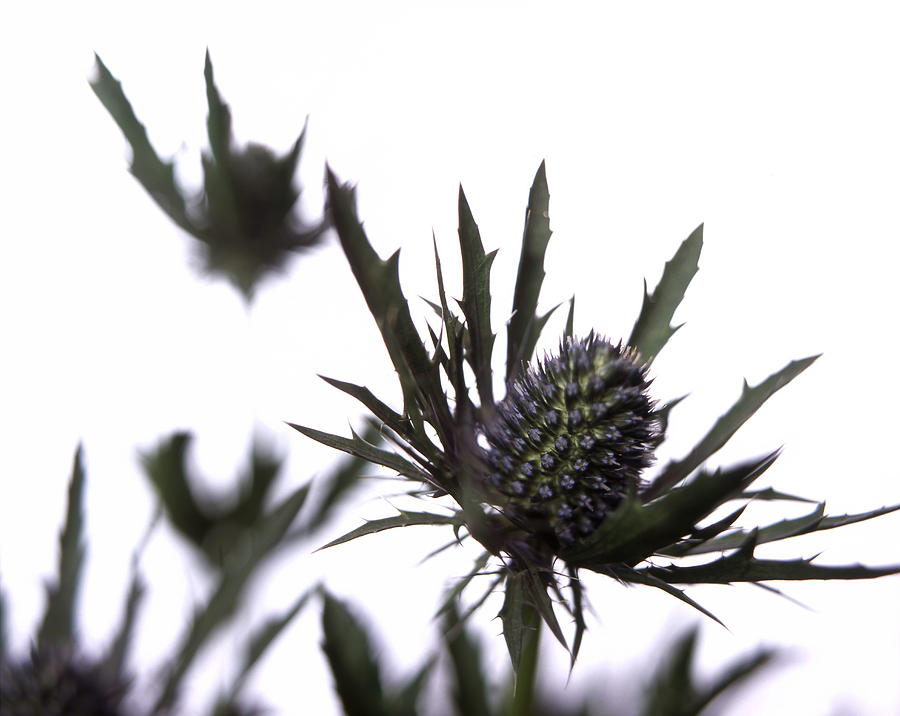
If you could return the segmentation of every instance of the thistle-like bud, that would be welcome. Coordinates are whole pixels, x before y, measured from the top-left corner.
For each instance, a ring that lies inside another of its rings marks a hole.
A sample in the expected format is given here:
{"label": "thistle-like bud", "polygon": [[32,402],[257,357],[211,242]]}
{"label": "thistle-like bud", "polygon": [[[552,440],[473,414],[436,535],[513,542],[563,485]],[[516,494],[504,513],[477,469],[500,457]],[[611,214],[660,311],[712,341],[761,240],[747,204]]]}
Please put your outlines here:
{"label": "thistle-like bud", "polygon": [[68,647],[52,647],[32,650],[31,656],[17,663],[4,663],[0,668],[0,712],[5,716],[32,716],[39,714],[50,716],[64,716],[68,714],[90,714],[94,716],[121,716],[124,712],[121,703],[127,689],[124,685],[116,683],[102,667],[80,656]]}
{"label": "thistle-like bud", "polygon": [[514,522],[527,523],[531,531],[547,536],[553,546],[569,547],[592,533],[625,496],[630,486],[638,486],[641,471],[652,462],[652,451],[658,441],[659,427],[654,414],[654,404],[648,395],[646,369],[633,349],[613,344],[591,333],[584,339],[565,339],[558,354],[526,367],[509,388],[506,398],[498,405],[497,417],[483,429],[487,445],[488,483],[499,494],[498,505]]}

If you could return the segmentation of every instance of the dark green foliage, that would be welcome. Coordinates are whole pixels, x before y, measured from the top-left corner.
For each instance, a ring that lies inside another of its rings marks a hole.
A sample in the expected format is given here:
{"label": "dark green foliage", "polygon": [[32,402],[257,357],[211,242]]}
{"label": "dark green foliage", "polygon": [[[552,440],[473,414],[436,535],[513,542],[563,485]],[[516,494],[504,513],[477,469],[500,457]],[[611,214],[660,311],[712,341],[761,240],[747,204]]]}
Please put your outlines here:
{"label": "dark green foliage", "polygon": [[220,704],[237,704],[240,695],[248,678],[255,667],[278,637],[284,632],[306,605],[311,596],[311,592],[304,592],[283,614],[268,618],[258,629],[253,632],[245,645],[244,652],[238,675],[232,683],[229,697],[220,701]]}
{"label": "dark green foliage", "polygon": [[493,400],[491,357],[494,339],[490,323],[490,269],[497,251],[485,254],[479,231],[461,186],[459,192],[459,235],[460,249],[463,260],[463,297],[460,304],[469,329],[470,347],[468,358],[473,370],[482,405],[491,405]]}
{"label": "dark green foliage", "polygon": [[416,716],[419,712],[417,704],[431,672],[434,661],[428,660],[409,680],[395,688],[390,688],[385,684],[380,663],[369,632],[363,623],[344,602],[323,590],[323,608],[322,617],[323,637],[322,648],[330,665],[336,691],[347,716]]}
{"label": "dark green foliage", "polygon": [[164,682],[155,710],[160,711],[170,707],[176,700],[182,681],[193,661],[210,636],[232,617],[239,605],[250,579],[280,544],[305,502],[309,489],[308,485],[297,489],[272,509],[248,531],[239,547],[223,555],[220,577],[208,600],[197,608],[186,632],[181,641]]}
{"label": "dark green foliage", "polygon": [[189,474],[187,456],[193,437],[189,433],[179,432],[162,441],[158,447],[142,454],[142,462],[147,475],[171,524],[194,546],[199,549],[212,566],[220,567],[244,537],[244,532],[262,520],[265,504],[282,466],[282,459],[270,453],[260,444],[253,445],[249,468],[240,479],[236,495],[218,499],[194,494],[202,480]]}
{"label": "dark green foliage", "polygon": [[441,515],[424,512],[401,511],[396,516],[370,521],[321,547],[323,549],[344,543],[365,535],[372,534],[393,528],[417,525],[454,525],[461,526],[463,522],[459,514],[451,515]]}
{"label": "dark green foliage", "polygon": [[64,525],[59,536],[59,558],[56,581],[46,586],[47,602],[37,641],[39,647],[45,649],[56,646],[68,647],[76,642],[75,622],[78,596],[85,556],[85,547],[83,541],[84,522],[83,507],[85,480],[82,449],[80,445],[75,454],[71,478],[69,483],[66,515]]}
{"label": "dark green foliage", "polygon": [[131,172],[166,214],[181,228],[202,243],[201,259],[205,272],[226,277],[250,302],[259,283],[268,275],[282,271],[292,254],[310,248],[321,240],[325,227],[324,222],[306,223],[297,218],[294,209],[301,192],[293,182],[303,144],[305,128],[286,155],[278,156],[265,146],[252,143],[240,148],[234,145],[230,111],[215,85],[212,64],[207,52],[204,72],[209,110],[207,125],[210,148],[202,156],[204,179],[203,191],[197,196],[189,195],[176,181],[173,162],[162,160],[150,144],[145,128],[137,118],[121,86],[97,56],[96,61],[97,76],[90,86],[121,129],[132,150]]}
{"label": "dark green foliage", "polygon": [[628,341],[628,345],[633,346],[648,363],[652,361],[680,326],[671,327],[670,323],[678,306],[681,302],[687,288],[698,269],[698,263],[703,241],[703,225],[701,224],[683,243],[670,261],[666,263],[661,280],[652,294],[647,293],[646,280],[644,286],[644,298],[642,308]]}
{"label": "dark green foliage", "polygon": [[670,462],[644,493],[644,499],[652,499],[684,479],[723,446],[730,438],[772,395],[791,381],[812,364],[818,356],[814,356],[801,360],[793,361],[758,385],[752,388],[744,381],[741,396],[728,412],[723,415],[684,459]]}
{"label": "dark green foliage", "polygon": [[451,687],[453,700],[455,704],[457,713],[469,716],[491,716],[492,712],[490,705],[489,689],[484,676],[481,648],[476,638],[465,629],[460,619],[455,599],[449,602],[444,614],[443,626],[444,634],[444,646],[450,659],[453,677]]}
{"label": "dark green foliage", "polygon": [[334,679],[336,690],[347,716],[373,716],[384,713],[383,706],[384,697],[380,667],[376,659],[368,634],[359,621],[341,601],[325,593],[323,597],[322,627],[323,631],[322,647],[329,662]]}
{"label": "dark green foliage", "polygon": [[[297,426],[308,437],[392,469],[410,480],[425,483],[433,496],[449,495],[458,503],[451,519],[428,513],[405,513],[360,527],[332,544],[391,527],[412,524],[452,524],[456,533],[475,537],[502,565],[496,575],[507,591],[500,615],[512,663],[521,671],[537,616],[565,644],[550,595],[573,617],[575,633],[571,651],[574,660],[584,632],[584,596],[577,570],[589,569],[619,580],[656,587],[713,616],[673,584],[820,578],[863,578],[898,572],[900,568],[822,567],[805,560],[762,560],[752,553],[757,541],[774,541],[881,515],[899,508],[888,507],[855,516],[829,519],[819,507],[813,514],[760,528],[737,527],[748,499],[796,499],[772,489],[748,490],[776,459],[776,453],[713,471],[702,467],[773,394],[810,366],[816,357],[792,362],[753,388],[746,384],[739,399],[684,458],[668,463],[648,485],[641,474],[651,450],[664,440],[676,398],[654,410],[645,396],[641,411],[629,410],[649,427],[610,458],[621,465],[623,454],[634,458],[629,477],[616,483],[612,499],[586,513],[591,519],[574,539],[562,539],[569,522],[560,520],[555,465],[539,473],[535,461],[553,456],[543,436],[560,437],[547,426],[548,407],[531,424],[518,419],[561,374],[545,364],[525,368],[521,385],[515,379],[530,356],[546,316],[537,317],[544,258],[550,236],[546,176],[542,164],[532,185],[508,335],[507,398],[495,404],[492,389],[489,268],[494,254],[486,254],[472,213],[462,191],[459,203],[463,287],[462,316],[451,311],[436,248],[438,300],[429,304],[442,320],[442,331],[430,330],[430,349],[417,333],[397,275],[398,254],[383,262],[373,249],[357,215],[352,190],[328,175],[329,208],[344,252],[383,337],[400,382],[405,404],[399,414],[359,385],[330,381],[365,404],[407,457],[371,446],[355,436],[349,439]],[[697,269],[702,243],[702,225],[686,239],[666,266],[658,286],[646,295],[627,348],[641,387],[625,382],[619,388],[644,392],[646,367],[677,329],[670,323]],[[738,552],[706,565],[659,567],[646,562],[656,555],[678,556],[738,547]],[[583,480],[610,480],[595,455],[589,459]],[[565,561],[571,595],[561,592],[555,560]],[[565,333],[572,346],[574,298],[570,304]],[[464,364],[471,370],[481,404],[475,405]],[[741,502],[708,523],[714,511],[732,501]],[[591,392],[579,377],[574,393]],[[556,407],[560,413],[579,407],[564,402]],[[488,451],[478,442],[483,434],[492,450]],[[462,585],[484,569],[479,564]],[[525,476],[523,459],[535,474]]]}
{"label": "dark green foliage", "polygon": [[126,599],[121,621],[104,660],[104,667],[118,680],[124,680],[126,676],[126,666],[129,649],[133,639],[137,616],[146,595],[147,588],[138,571],[137,562],[139,562],[136,554],[132,566],[132,577]]}
{"label": "dark green foliage", "polygon": [[[540,319],[537,314],[537,306],[544,277],[544,257],[552,233],[549,220],[549,192],[544,161],[537,171],[530,191],[513,301],[513,309],[507,327],[507,339],[506,382],[510,383],[515,377],[523,362],[529,361],[540,333]],[[571,309],[567,335],[571,336]],[[573,299],[570,309],[575,308]]]}
{"label": "dark green foliage", "polygon": [[777,654],[771,649],[762,649],[733,663],[706,684],[698,684],[693,675],[698,633],[695,628],[686,632],[671,645],[657,671],[644,690],[644,703],[641,712],[642,716],[699,716],[711,702],[722,695],[733,691],[761,669],[771,663]]}

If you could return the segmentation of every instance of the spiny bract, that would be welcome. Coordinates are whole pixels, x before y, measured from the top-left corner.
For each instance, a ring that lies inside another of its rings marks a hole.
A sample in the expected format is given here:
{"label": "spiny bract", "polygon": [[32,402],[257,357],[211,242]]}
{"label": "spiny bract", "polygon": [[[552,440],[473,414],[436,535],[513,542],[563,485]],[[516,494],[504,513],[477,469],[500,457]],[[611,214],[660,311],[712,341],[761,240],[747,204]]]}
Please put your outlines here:
{"label": "spiny bract", "polygon": [[608,513],[615,509],[631,487],[637,487],[642,469],[652,463],[652,452],[660,436],[653,403],[647,392],[646,368],[634,350],[613,343],[592,333],[582,339],[566,338],[557,354],[526,368],[510,387],[506,398],[498,405],[497,417],[482,429],[487,444],[488,482],[502,495],[501,508],[514,522],[526,521],[534,532],[545,535],[558,546],[567,547],[594,531]]}

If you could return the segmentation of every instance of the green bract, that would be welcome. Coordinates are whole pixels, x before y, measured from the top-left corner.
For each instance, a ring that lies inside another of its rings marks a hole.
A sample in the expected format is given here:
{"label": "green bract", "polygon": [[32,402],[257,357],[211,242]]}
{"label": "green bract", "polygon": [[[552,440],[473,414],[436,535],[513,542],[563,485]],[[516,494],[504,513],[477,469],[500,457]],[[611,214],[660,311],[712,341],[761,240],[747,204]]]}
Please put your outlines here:
{"label": "green bract", "polygon": [[[667,265],[654,292],[645,292],[641,312],[626,343],[613,343],[591,334],[580,340],[572,336],[573,302],[559,354],[531,364],[534,347],[550,314],[537,314],[545,254],[550,236],[547,181],[542,163],[531,188],[513,302],[507,328],[506,397],[498,401],[493,393],[490,271],[494,253],[486,253],[463,191],[459,195],[459,235],[463,274],[461,316],[450,310],[436,248],[438,300],[431,305],[443,324],[426,345],[415,327],[398,278],[398,252],[384,262],[374,251],[357,216],[353,191],[328,173],[329,207],[343,250],[379,328],[400,381],[404,405],[399,412],[361,386],[328,378],[330,383],[363,402],[382,432],[400,451],[388,450],[355,434],[346,438],[295,425],[304,435],[385,467],[420,485],[433,497],[451,496],[456,503],[450,514],[402,511],[396,516],[368,522],[328,546],[393,527],[430,524],[452,526],[458,536],[471,536],[485,548],[472,569],[448,595],[446,609],[494,560],[494,578],[473,609],[502,584],[506,596],[500,614],[513,667],[526,669],[536,648],[537,626],[541,618],[566,646],[551,595],[571,614],[576,626],[570,649],[574,661],[584,632],[582,569],[661,589],[711,615],[674,584],[868,578],[900,572],[900,567],[820,566],[811,559],[775,560],[757,558],[756,545],[868,519],[899,509],[899,505],[852,515],[826,516],[821,502],[808,515],[759,527],[736,526],[746,504],[753,499],[808,501],[769,489],[753,492],[749,487],[776,460],[777,452],[712,471],[702,467],[769,397],[811,365],[815,356],[792,362],[756,386],[745,385],[740,397],[685,457],[662,466],[650,481],[641,473],[664,438],[674,400],[657,407],[647,392],[647,368],[674,332],[672,317],[697,269],[702,243],[702,225],[687,238]],[[683,566],[679,557],[717,552],[707,563]],[[560,561],[569,577],[567,585],[559,584]],[[707,519],[732,502],[724,518]]]}

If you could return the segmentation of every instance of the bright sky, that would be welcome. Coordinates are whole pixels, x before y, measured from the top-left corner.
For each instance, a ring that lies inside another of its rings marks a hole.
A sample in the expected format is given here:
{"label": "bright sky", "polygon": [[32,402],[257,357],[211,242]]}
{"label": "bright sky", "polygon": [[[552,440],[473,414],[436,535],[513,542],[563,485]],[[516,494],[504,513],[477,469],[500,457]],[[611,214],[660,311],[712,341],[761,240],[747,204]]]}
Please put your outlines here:
{"label": "bright sky", "polygon": [[[743,376],[754,385],[790,360],[821,352],[825,356],[768,404],[716,458],[723,463],[787,446],[766,480],[784,490],[827,501],[830,513],[856,512],[900,501],[897,462],[891,458],[900,392],[895,366],[900,177],[899,16],[892,3],[773,2],[513,3],[260,3],[256,5],[157,3],[151,14],[110,3],[17,5],[0,28],[4,97],[0,128],[3,235],[0,298],[4,347],[0,389],[0,576],[12,608],[10,634],[22,650],[42,607],[41,580],[52,573],[71,455],[81,439],[87,454],[90,553],[82,604],[86,642],[102,646],[119,611],[131,552],[152,510],[135,455],[175,429],[195,430],[199,469],[227,484],[244,458],[255,428],[291,454],[284,491],[331,465],[333,455],[283,426],[284,419],[346,434],[358,420],[358,405],[315,377],[320,373],[365,385],[396,405],[400,399],[385,352],[334,239],[262,289],[250,312],[226,284],[200,280],[188,266],[191,247],[128,174],[126,143],[88,87],[94,50],[120,80],[161,155],[176,155],[184,183],[197,184],[205,129],[203,54],[209,46],[221,92],[231,104],[237,136],[286,150],[309,114],[308,142],[301,169],[308,207],[319,210],[324,161],[358,187],[360,215],[383,257],[402,246],[401,272],[408,297],[434,297],[431,234],[436,234],[452,294],[460,295],[455,249],[456,186],[462,181],[486,246],[500,250],[495,266],[495,327],[507,319],[528,188],[541,158],[547,160],[553,230],[544,295],[546,309],[576,294],[576,330],[627,336],[640,304],[642,278],[656,282],[664,262],[701,220],[707,230],[700,270],[677,317],[686,323],[654,366],[656,398],[692,395],[674,414],[667,457],[681,456],[737,397]],[[705,625],[701,657],[708,670],[760,643],[791,646],[793,660],[761,681],[729,714],[900,713],[900,577],[868,583],[786,585],[812,612],[750,586],[690,590],[731,628]],[[415,566],[446,534],[411,528],[310,557],[308,544],[268,570],[244,626],[251,626],[321,578],[368,614],[398,670],[418,664],[433,636],[429,620],[445,582],[467,570],[465,552]],[[669,597],[596,579],[588,584],[596,612],[570,690],[579,691],[602,675],[617,690],[640,678],[656,643],[699,617]],[[142,562],[151,587],[136,659],[143,667],[158,665],[207,582],[176,540],[158,531]],[[308,713],[331,713],[336,707],[318,644],[318,615],[313,608],[274,648],[250,688],[281,713],[297,713],[298,680]],[[899,516],[894,515],[769,551],[780,556],[821,555],[822,563],[897,563]],[[198,671],[188,702],[199,705],[228,678],[236,637],[226,634]],[[392,509],[384,500],[362,496],[322,540]],[[480,624],[497,670],[505,657],[495,604],[489,601]],[[565,653],[547,645],[553,687],[565,684]],[[548,329],[543,349],[558,342],[559,322]]]}

